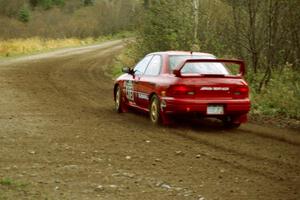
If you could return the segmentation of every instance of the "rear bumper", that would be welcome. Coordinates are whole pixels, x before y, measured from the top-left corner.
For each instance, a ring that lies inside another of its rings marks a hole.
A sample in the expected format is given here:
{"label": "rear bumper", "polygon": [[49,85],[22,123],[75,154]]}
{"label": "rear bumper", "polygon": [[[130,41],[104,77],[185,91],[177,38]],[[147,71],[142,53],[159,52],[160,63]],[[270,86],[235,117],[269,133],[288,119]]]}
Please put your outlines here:
{"label": "rear bumper", "polygon": [[167,114],[178,113],[199,113],[199,114],[207,116],[207,109],[208,105],[222,105],[224,108],[224,112],[223,116],[226,115],[243,115],[248,113],[250,109],[251,105],[249,98],[245,99],[191,99],[181,98],[165,97],[161,97],[161,108],[163,112]]}

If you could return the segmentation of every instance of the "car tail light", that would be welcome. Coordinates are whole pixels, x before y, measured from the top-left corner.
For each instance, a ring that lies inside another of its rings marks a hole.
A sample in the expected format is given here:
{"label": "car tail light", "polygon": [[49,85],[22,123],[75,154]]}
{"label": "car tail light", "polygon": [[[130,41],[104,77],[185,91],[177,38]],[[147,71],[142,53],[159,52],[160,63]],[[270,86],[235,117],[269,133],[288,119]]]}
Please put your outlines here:
{"label": "car tail light", "polygon": [[246,86],[242,86],[244,87],[238,87],[234,88],[232,92],[233,96],[233,98],[248,98],[249,96],[249,88]]}
{"label": "car tail light", "polygon": [[182,96],[184,95],[191,96],[195,95],[195,92],[193,87],[184,85],[172,85],[174,86],[170,86],[167,92],[168,95],[171,96]]}

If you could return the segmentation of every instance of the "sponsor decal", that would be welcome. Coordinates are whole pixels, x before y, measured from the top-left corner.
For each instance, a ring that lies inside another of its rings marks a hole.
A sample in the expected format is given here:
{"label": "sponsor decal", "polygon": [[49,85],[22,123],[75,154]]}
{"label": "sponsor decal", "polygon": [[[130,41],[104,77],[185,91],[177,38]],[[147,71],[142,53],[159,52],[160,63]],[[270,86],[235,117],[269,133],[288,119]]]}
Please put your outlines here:
{"label": "sponsor decal", "polygon": [[139,91],[138,96],[139,99],[143,99],[148,100],[148,95],[144,93],[140,93]]}
{"label": "sponsor decal", "polygon": [[130,81],[126,81],[125,84],[126,98],[130,101],[134,101],[133,88],[133,86],[132,81],[128,80]]}
{"label": "sponsor decal", "polygon": [[200,90],[203,91],[229,91],[229,87],[201,87]]}

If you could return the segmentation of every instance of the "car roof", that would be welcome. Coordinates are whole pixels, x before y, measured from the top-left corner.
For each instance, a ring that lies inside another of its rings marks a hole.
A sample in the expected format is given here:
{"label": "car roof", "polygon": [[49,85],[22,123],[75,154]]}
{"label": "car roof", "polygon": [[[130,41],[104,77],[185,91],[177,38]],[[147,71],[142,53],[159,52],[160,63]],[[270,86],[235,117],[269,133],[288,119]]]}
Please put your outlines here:
{"label": "car roof", "polygon": [[174,55],[192,55],[190,54],[195,55],[203,56],[216,57],[212,54],[200,52],[184,51],[163,51],[161,52],[154,52],[147,55],[151,55],[155,54]]}

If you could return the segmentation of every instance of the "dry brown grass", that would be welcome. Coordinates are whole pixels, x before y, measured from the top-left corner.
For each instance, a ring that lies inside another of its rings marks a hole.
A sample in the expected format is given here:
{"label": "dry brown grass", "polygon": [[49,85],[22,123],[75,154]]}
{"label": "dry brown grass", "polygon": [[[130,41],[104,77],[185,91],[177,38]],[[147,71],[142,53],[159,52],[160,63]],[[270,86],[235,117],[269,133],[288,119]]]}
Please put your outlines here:
{"label": "dry brown grass", "polygon": [[60,48],[77,46],[84,45],[92,44],[106,39],[104,38],[98,38],[96,39],[92,38],[80,39],[75,38],[61,39],[44,39],[37,37],[33,37],[35,38],[21,39],[12,39],[4,40],[0,41],[0,57],[6,57],[20,55],[27,54],[55,49]]}

